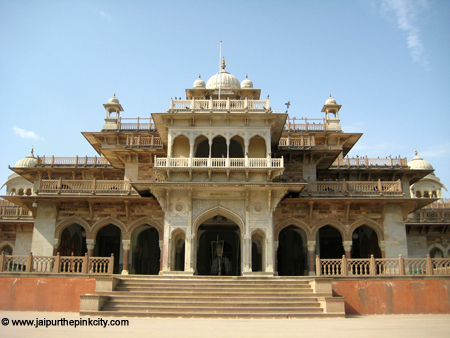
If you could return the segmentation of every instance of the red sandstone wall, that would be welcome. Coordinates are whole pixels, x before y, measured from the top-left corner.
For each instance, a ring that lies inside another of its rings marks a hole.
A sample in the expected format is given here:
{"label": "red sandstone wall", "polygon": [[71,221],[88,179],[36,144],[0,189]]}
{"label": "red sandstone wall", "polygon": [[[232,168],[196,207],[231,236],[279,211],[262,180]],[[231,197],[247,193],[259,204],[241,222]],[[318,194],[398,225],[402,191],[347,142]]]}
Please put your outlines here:
{"label": "red sandstone wall", "polygon": [[450,279],[425,279],[421,280],[334,280],[332,286],[334,295],[345,296],[345,308],[346,314],[450,314]]}
{"label": "red sandstone wall", "polygon": [[60,278],[38,277],[0,277],[0,310],[35,311],[79,312],[80,304],[80,294],[91,294],[95,293],[95,279],[91,278]]}

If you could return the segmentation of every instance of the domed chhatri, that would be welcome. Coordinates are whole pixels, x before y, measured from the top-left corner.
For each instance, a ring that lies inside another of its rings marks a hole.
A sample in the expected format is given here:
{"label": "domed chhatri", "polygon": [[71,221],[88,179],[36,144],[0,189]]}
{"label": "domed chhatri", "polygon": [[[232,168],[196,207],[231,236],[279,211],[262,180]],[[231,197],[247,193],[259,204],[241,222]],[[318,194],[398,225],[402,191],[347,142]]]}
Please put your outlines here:
{"label": "domed chhatri", "polygon": [[34,155],[34,150],[32,147],[30,155],[18,161],[15,166],[17,168],[28,168],[35,167],[37,162],[36,156],[35,158]]}
{"label": "domed chhatri", "polygon": [[419,157],[418,154],[417,150],[415,150],[415,156],[408,164],[408,165],[410,168],[410,169],[429,170],[434,170],[433,166],[428,162]]}
{"label": "domed chhatri", "polygon": [[119,101],[116,97],[114,92],[114,96],[113,97],[109,99],[108,103],[112,103],[119,104]]}
{"label": "domed chhatri", "polygon": [[193,87],[195,89],[202,89],[206,88],[205,82],[201,79],[201,75],[199,75],[199,78],[194,82]]}
{"label": "domed chhatri", "polygon": [[207,89],[219,89],[219,87],[222,89],[239,89],[241,88],[239,80],[236,77],[225,70],[226,66],[225,63],[225,59],[223,59],[222,64],[222,70],[214,75],[207,81],[206,86]]}
{"label": "domed chhatri", "polygon": [[241,88],[244,89],[252,89],[253,87],[253,83],[252,81],[248,79],[248,75],[246,75],[246,79],[243,80],[241,84]]}
{"label": "domed chhatri", "polygon": [[336,100],[332,98],[331,94],[330,93],[330,97],[326,100],[325,105],[337,105]]}

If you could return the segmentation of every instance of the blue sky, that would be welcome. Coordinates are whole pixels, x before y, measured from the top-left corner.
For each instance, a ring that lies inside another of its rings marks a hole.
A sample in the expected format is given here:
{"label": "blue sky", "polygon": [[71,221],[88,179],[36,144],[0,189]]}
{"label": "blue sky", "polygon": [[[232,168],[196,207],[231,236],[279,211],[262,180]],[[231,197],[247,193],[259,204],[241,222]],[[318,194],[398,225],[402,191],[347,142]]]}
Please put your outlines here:
{"label": "blue sky", "polygon": [[290,117],[322,118],[321,108],[330,93],[342,106],[340,117],[344,132],[363,132],[363,136],[350,154],[369,157],[402,156],[412,160],[416,148],[420,156],[432,164],[438,177],[450,190],[450,113],[446,101],[450,95],[450,1],[414,0],[320,1],[43,1],[0,0],[0,83],[1,145],[0,179],[3,183],[12,172],[7,168],[28,154],[33,145],[37,156],[94,156],[95,152],[80,132],[101,130],[105,113],[102,105],[115,93],[124,108],[123,117],[149,117],[151,113],[168,110],[170,98],[184,96],[184,88],[190,88],[200,73],[205,81],[219,70],[219,41],[223,40],[223,51],[228,71],[242,81],[247,74],[263,97],[270,95],[272,109],[285,110],[284,102],[291,101]]}

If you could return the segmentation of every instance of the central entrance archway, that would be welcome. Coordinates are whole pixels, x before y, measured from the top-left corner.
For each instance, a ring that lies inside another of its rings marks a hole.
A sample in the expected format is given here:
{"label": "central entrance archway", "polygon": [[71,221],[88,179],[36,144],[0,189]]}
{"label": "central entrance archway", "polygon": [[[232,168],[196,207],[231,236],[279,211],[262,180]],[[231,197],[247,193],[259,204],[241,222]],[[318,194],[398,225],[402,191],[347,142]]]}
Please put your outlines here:
{"label": "central entrance archway", "polygon": [[[197,231],[198,248],[197,253],[197,273],[200,275],[222,275],[239,276],[241,273],[241,245],[240,240],[241,234],[239,226],[234,222],[226,217],[219,214],[202,222]],[[223,247],[223,252],[222,258],[218,253],[218,248]]]}

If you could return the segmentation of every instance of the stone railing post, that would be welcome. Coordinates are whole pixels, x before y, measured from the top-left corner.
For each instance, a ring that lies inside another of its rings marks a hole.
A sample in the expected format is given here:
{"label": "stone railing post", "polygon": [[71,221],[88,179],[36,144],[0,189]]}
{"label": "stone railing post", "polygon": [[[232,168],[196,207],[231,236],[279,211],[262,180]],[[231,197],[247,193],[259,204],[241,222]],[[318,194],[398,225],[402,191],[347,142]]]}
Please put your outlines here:
{"label": "stone railing post", "polygon": [[314,263],[315,263],[314,256],[316,244],[316,241],[307,241],[308,256],[309,274],[311,276],[313,276],[315,274],[315,270]]}
{"label": "stone railing post", "polygon": [[86,241],[87,250],[88,256],[93,256],[93,252],[95,245],[95,239],[91,239],[87,238]]}
{"label": "stone railing post", "polygon": [[369,268],[369,272],[371,276],[377,275],[376,274],[376,264],[375,259],[373,254],[371,254]]}
{"label": "stone railing post", "polygon": [[429,254],[427,254],[427,261],[426,270],[427,268],[426,274],[429,275],[433,275],[433,263],[431,258]]}
{"label": "stone railing post", "polygon": [[404,260],[401,254],[399,256],[399,274],[400,276],[404,276],[405,275],[405,271]]}
{"label": "stone railing post", "polygon": [[348,276],[348,263],[347,259],[345,255],[342,256],[341,271],[341,275],[344,276]]}
{"label": "stone railing post", "polygon": [[88,269],[89,261],[88,253],[86,251],[84,258],[83,256],[82,268],[81,273],[88,273]]}
{"label": "stone railing post", "polygon": [[318,277],[322,275],[321,270],[322,270],[321,267],[321,260],[317,254],[316,256],[316,276],[318,276]]}
{"label": "stone railing post", "polygon": [[3,272],[4,268],[5,256],[5,254],[3,250],[0,255],[0,272]]}
{"label": "stone railing post", "polygon": [[382,186],[381,181],[382,180],[378,179],[378,190],[381,194],[382,190]]}
{"label": "stone railing post", "polygon": [[58,251],[57,254],[56,254],[53,268],[53,272],[55,273],[59,273],[60,271],[60,254]]}
{"label": "stone railing post", "polygon": [[108,270],[107,273],[109,274],[113,274],[114,264],[114,254],[112,253],[110,258],[108,266]]}
{"label": "stone railing post", "polygon": [[31,272],[32,270],[33,258],[33,254],[30,252],[27,259],[27,263],[25,272]]}
{"label": "stone railing post", "polygon": [[226,110],[230,110],[230,99],[231,98],[227,97],[226,104]]}

